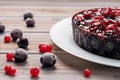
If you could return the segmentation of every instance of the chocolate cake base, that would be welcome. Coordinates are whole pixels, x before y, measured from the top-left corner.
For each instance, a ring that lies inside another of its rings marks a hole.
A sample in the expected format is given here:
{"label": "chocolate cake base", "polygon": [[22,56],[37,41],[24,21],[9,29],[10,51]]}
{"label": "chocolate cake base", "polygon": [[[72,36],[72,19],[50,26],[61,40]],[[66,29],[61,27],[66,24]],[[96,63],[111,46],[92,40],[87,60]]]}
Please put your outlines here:
{"label": "chocolate cake base", "polygon": [[100,39],[99,37],[92,34],[89,34],[84,31],[83,31],[77,27],[76,28],[74,24],[72,24],[73,26],[73,35],[74,41],[75,41],[77,45],[86,50],[98,55],[110,58],[116,59],[120,59],[120,42],[118,42],[113,39],[108,38]]}

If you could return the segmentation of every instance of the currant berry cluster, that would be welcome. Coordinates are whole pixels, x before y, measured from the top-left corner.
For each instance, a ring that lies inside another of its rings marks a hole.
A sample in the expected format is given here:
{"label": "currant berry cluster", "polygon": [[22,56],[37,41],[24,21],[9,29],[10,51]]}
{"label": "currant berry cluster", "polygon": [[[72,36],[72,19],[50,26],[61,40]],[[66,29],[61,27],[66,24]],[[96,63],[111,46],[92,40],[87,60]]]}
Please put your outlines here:
{"label": "currant berry cluster", "polygon": [[[6,65],[4,68],[4,70],[6,74],[11,76],[15,76],[16,72],[16,69],[10,66],[11,65]],[[38,77],[39,73],[39,69],[35,67],[34,67],[32,68],[31,68],[29,72],[30,72],[31,77]]]}
{"label": "currant berry cluster", "polygon": [[52,48],[53,49],[51,45],[41,44],[40,43],[38,47],[39,51],[39,52],[44,53],[48,52],[52,52]]}
{"label": "currant berry cluster", "polygon": [[10,66],[11,65],[6,65],[4,68],[5,73],[11,76],[14,76],[16,72],[16,69]]}
{"label": "currant berry cluster", "polygon": [[1,22],[0,25],[0,33],[3,33],[5,30],[5,24],[4,26]]}

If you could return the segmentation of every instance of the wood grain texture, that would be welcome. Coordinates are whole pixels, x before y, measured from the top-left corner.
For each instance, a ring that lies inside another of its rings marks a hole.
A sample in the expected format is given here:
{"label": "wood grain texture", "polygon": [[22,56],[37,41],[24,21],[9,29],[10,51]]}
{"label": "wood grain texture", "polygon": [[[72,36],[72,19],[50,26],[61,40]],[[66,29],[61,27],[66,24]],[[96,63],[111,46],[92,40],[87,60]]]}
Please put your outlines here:
{"label": "wood grain texture", "polygon": [[[120,0],[71,0],[0,0],[0,22],[2,22],[6,27],[5,33],[1,34],[0,35],[0,80],[89,80],[119,80],[120,78],[120,73],[119,75],[120,70],[119,68],[111,67],[98,64],[87,61],[76,57],[64,51],[55,45],[52,41],[49,35],[49,32],[52,26],[59,21],[65,18],[70,17],[77,12],[84,9],[94,8],[101,7],[114,7],[119,6],[120,2]],[[14,29],[15,29],[18,28],[22,30],[24,34],[24,37],[26,37],[29,39],[30,43],[27,51],[30,53],[28,58],[27,63],[20,64],[16,64],[13,62],[7,62],[5,58],[5,53],[9,51],[14,52],[14,50],[18,47],[16,43],[13,42],[9,43],[4,43],[3,39],[5,35],[10,35],[10,32]],[[41,43],[49,44],[53,45],[53,52],[57,55],[58,59],[56,64],[55,67],[46,69],[47,68],[42,68],[42,65],[41,65],[39,60],[41,55],[38,50],[38,45]],[[34,28],[27,28],[25,23],[23,20],[23,14],[26,12],[31,12],[33,13],[36,24]],[[16,68],[17,70],[16,76],[12,77],[9,76],[4,74],[4,70],[3,69],[5,65],[10,65]],[[38,78],[31,78],[29,74],[29,71],[31,67],[38,67],[40,70],[40,74]],[[86,67],[92,70],[92,74],[90,78],[86,79],[83,75],[83,71]]]}

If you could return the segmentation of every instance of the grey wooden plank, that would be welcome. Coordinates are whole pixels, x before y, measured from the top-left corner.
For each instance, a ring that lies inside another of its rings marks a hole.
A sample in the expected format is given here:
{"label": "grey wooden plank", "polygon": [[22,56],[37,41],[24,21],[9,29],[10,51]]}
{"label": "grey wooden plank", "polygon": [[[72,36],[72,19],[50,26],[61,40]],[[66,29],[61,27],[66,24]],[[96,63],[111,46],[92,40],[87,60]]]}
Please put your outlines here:
{"label": "grey wooden plank", "polygon": [[[115,68],[101,65],[95,64],[81,59],[70,55],[66,53],[67,54],[62,54],[58,53],[60,54],[56,54],[58,58],[58,62],[56,63],[55,68],[42,68],[42,66],[39,61],[39,59],[41,55],[37,54],[38,55],[29,55],[29,57],[26,64],[16,64],[13,62],[7,62],[5,59],[5,55],[2,54],[0,57],[0,63],[1,61],[0,68],[1,68],[0,75],[0,79],[5,80],[17,80],[15,79],[19,80],[23,79],[30,80],[49,80],[47,79],[51,80],[54,79],[59,80],[63,79],[64,80],[80,80],[78,79],[87,80],[85,79],[94,80],[119,80],[120,76],[119,72],[120,70],[119,68]],[[16,76],[12,77],[9,76],[4,74],[4,73],[3,69],[5,65],[9,65],[8,64],[15,67],[14,68],[18,69],[17,70]],[[31,67],[38,67],[40,69],[40,73],[39,78],[35,79],[30,77],[29,71]],[[90,78],[86,78],[83,76],[83,72],[85,68],[90,68],[92,72],[91,76]],[[68,56],[67,58],[65,57]]]}

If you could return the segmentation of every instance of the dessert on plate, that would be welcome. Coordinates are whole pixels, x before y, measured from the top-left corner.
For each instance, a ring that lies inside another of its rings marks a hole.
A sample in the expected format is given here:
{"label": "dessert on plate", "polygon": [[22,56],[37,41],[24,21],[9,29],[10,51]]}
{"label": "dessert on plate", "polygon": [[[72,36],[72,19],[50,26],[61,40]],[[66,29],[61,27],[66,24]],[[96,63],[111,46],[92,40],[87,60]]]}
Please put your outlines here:
{"label": "dessert on plate", "polygon": [[78,46],[79,45],[82,48],[86,50],[95,54],[110,58],[116,59],[120,59],[120,7],[117,7],[113,8],[100,8],[84,10],[79,12],[74,15],[73,14],[72,20],[73,36],[74,40]]}

